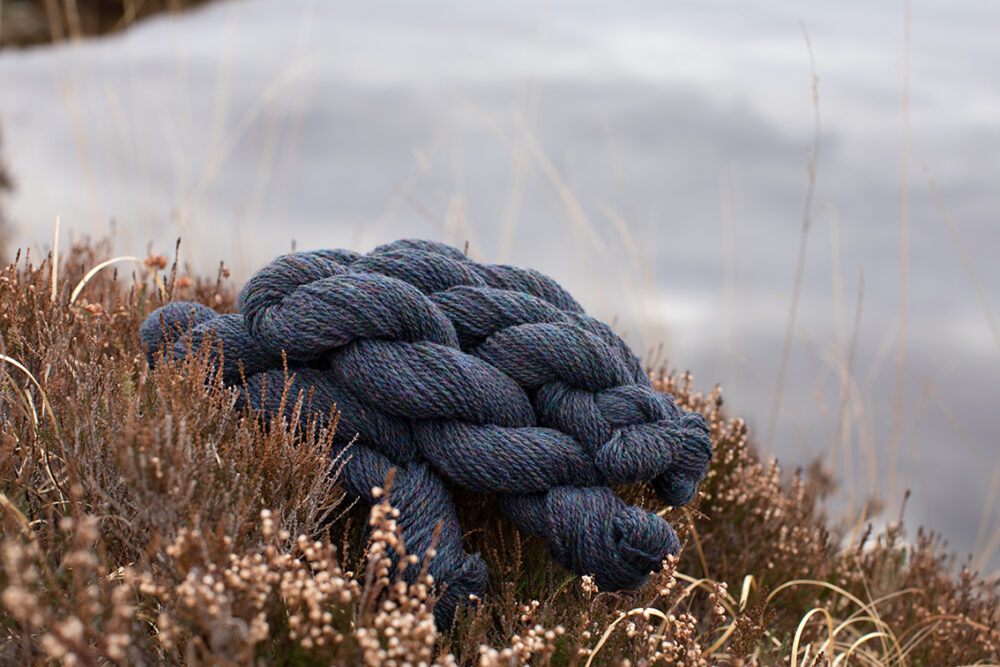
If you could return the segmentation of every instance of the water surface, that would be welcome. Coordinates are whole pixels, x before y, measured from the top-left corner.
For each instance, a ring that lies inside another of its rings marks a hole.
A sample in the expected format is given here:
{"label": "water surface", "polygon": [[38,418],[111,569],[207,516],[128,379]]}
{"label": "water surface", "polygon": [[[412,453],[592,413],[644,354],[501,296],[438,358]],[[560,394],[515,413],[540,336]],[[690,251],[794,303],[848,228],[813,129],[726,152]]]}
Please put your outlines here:
{"label": "water surface", "polygon": [[[19,242],[48,247],[57,214],[67,235],[115,233],[120,252],[169,251],[179,234],[191,266],[208,271],[224,258],[239,280],[286,248],[350,247],[362,250],[404,235],[468,243],[475,258],[537,267],[562,281],[595,316],[612,321],[642,353],[662,342],[671,368],[691,370],[705,391],[720,381],[731,413],[745,416],[765,447],[794,283],[811,159],[816,175],[802,282],[779,417],[770,450],[789,468],[825,455],[843,484],[838,507],[856,512],[867,495],[913,493],[907,516],[941,530],[960,554],[984,550],[980,524],[1000,469],[1000,454],[992,418],[998,406],[1000,346],[986,314],[1000,309],[1000,232],[1000,86],[992,66],[1000,59],[1000,6],[973,2],[913,2],[910,57],[904,60],[904,14],[898,3],[693,3],[666,8],[659,3],[523,2],[471,6],[467,3],[335,3],[252,0],[144,22],[125,34],[54,48],[0,52],[0,116],[6,140],[4,152],[20,187],[8,206]],[[903,75],[909,67],[910,240],[904,386],[898,476],[890,473],[896,359],[900,337],[901,201],[904,144]],[[954,223],[958,242],[928,183],[931,175]],[[991,510],[986,525],[996,531],[1000,517]],[[818,110],[821,141],[813,141]]]}

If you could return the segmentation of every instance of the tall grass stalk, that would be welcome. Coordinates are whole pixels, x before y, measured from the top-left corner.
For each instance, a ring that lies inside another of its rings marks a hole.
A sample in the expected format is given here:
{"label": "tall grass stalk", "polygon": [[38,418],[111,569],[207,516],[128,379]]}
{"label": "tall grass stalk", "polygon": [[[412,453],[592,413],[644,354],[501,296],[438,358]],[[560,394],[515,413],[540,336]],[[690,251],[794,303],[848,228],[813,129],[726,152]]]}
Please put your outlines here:
{"label": "tall grass stalk", "polygon": [[816,71],[812,45],[804,25],[800,23],[801,28],[809,56],[813,110],[813,136],[806,167],[808,180],[804,204],[793,288],[788,318],[775,385],[774,393],[765,442],[765,451],[772,452],[793,334],[805,265],[807,241],[812,218],[813,201],[816,181],[816,173],[820,152],[821,131],[819,101],[819,81]]}

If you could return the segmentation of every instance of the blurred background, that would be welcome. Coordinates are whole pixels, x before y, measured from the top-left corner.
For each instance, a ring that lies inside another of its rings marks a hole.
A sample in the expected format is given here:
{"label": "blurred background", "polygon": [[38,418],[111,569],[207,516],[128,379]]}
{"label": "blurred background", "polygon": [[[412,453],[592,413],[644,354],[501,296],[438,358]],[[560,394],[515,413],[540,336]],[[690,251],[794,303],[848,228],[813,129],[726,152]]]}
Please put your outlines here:
{"label": "blurred background", "polygon": [[565,1],[488,3],[426,2],[341,3],[303,0],[169,1],[0,0],[0,155],[13,189],[0,174],[0,195],[9,255],[20,246],[47,253],[60,215],[62,240],[111,236],[120,254],[172,253],[177,237],[190,271],[212,272],[224,260],[237,284],[276,255],[294,248],[348,247],[363,251],[398,237],[432,238],[468,247],[473,259],[535,267],[561,281],[593,315],[610,322],[649,361],[692,372],[703,391],[721,384],[730,415],[746,417],[759,448],[790,469],[820,461],[838,483],[830,511],[848,521],[872,516],[872,498],[886,506],[880,521],[895,519],[907,488],[906,520],[939,531],[984,574],[1000,575],[1000,445],[993,419],[1000,405],[1000,230],[1000,82],[998,78],[1000,5],[966,0],[867,3]]}

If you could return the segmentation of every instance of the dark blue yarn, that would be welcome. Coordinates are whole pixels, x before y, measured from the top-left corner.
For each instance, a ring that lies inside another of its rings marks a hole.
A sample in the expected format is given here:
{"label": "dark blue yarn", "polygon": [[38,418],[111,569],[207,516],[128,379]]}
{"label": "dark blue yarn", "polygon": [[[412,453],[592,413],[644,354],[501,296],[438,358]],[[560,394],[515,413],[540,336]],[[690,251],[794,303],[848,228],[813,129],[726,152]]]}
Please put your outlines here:
{"label": "dark blue yarn", "polygon": [[636,588],[679,546],[675,532],[662,518],[621,501],[608,485],[647,482],[669,506],[690,502],[713,454],[708,429],[701,415],[680,410],[670,396],[655,392],[635,353],[604,323],[594,319],[556,282],[532,269],[474,263],[453,247],[424,240],[400,240],[363,255],[347,250],[328,250],[282,255],[252,277],[240,293],[238,315],[221,315],[198,303],[171,303],[150,314],[139,332],[151,365],[159,353],[177,359],[205,348],[226,384],[239,387],[239,403],[275,415],[283,406],[289,418],[300,395],[308,412],[322,420],[340,412],[336,443],[348,448],[340,480],[348,493],[370,504],[392,467],[397,469],[389,500],[400,510],[399,522],[408,554],[425,555],[438,524],[441,528],[429,570],[444,593],[434,609],[438,625],[448,627],[458,605],[485,593],[488,570],[479,555],[464,552],[460,525],[444,480],[477,492],[496,493],[504,510],[520,529],[545,537],[556,560],[577,573],[592,574],[601,589]]}

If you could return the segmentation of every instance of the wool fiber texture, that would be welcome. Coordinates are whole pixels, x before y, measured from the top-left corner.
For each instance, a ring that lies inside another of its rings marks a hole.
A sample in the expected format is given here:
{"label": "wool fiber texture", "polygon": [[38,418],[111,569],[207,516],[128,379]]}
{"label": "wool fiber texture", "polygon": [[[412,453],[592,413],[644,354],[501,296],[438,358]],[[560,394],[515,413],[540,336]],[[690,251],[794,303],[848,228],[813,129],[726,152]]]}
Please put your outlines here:
{"label": "wool fiber texture", "polygon": [[592,575],[601,590],[637,588],[679,545],[675,531],[663,518],[622,501],[609,485],[648,483],[667,506],[688,504],[706,473],[713,449],[702,415],[682,411],[669,396],[654,390],[636,355],[606,324],[593,318],[554,280],[532,269],[476,263],[451,246],[423,240],[399,240],[363,255],[346,249],[299,252],[279,257],[250,278],[240,293],[238,314],[219,314],[200,303],[172,302],[149,314],[140,332],[150,365],[163,356],[176,359],[205,350],[227,383],[239,391],[239,403],[272,415],[293,410],[298,396],[308,397],[309,414],[323,420],[340,411],[336,440],[345,457],[339,480],[350,495],[373,505],[373,488],[382,486],[391,468],[397,469],[389,499],[398,510],[406,552],[423,558],[440,526],[429,568],[441,595],[434,608],[438,626],[448,628],[458,605],[485,594],[488,576],[484,559],[463,549],[461,527],[445,481],[481,493],[497,494],[504,511],[519,528],[547,539],[553,557],[570,571]]}

